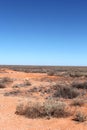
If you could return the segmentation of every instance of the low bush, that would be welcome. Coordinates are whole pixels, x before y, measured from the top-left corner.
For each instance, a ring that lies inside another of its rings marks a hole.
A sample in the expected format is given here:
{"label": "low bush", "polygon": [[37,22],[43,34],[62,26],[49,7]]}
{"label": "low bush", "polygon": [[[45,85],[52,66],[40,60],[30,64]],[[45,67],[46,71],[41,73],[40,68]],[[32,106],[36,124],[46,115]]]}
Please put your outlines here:
{"label": "low bush", "polygon": [[35,118],[50,117],[58,117],[56,118],[61,117],[65,117],[70,115],[71,114],[67,111],[66,106],[67,105],[63,102],[59,101],[55,102],[56,101],[51,102],[47,101],[43,103],[38,102],[34,103],[29,102],[25,105],[23,104],[19,104],[16,109],[16,114],[28,116],[26,117],[31,118]]}
{"label": "low bush", "polygon": [[16,96],[21,93],[19,90],[11,90],[13,91],[7,92],[3,95],[5,96]]}
{"label": "low bush", "polygon": [[83,89],[87,89],[87,82],[73,82],[71,86],[74,88]]}
{"label": "low bush", "polygon": [[74,120],[79,122],[83,122],[87,120],[87,115],[85,113],[78,111],[80,112],[77,112],[74,118]]}
{"label": "low bush", "polygon": [[50,76],[54,76],[55,74],[55,72],[54,71],[51,71],[47,72],[47,75]]}
{"label": "low bush", "polygon": [[0,83],[0,88],[6,88],[6,85],[2,83]]}
{"label": "low bush", "polygon": [[25,86],[30,86],[31,84],[29,80],[25,80],[24,83]]}
{"label": "low bush", "polygon": [[78,72],[72,72],[69,74],[71,78],[72,76],[73,78],[76,77],[82,77],[83,76],[82,73]]}
{"label": "low bush", "polygon": [[77,72],[70,72],[69,76],[70,74],[70,77],[74,77],[72,78],[77,77],[83,77],[81,76],[87,77],[87,72],[81,72],[75,71]]}
{"label": "low bush", "polygon": [[82,99],[77,99],[79,98],[75,99],[74,99],[71,104],[73,106],[83,106],[85,103],[86,102]]}
{"label": "low bush", "polygon": [[0,83],[9,83],[14,81],[10,78],[8,77],[4,77],[0,79]]}
{"label": "low bush", "polygon": [[66,117],[70,115],[70,114],[67,110],[67,104],[66,103],[61,101],[48,100],[45,102],[44,103],[45,110],[48,116],[51,117],[58,117],[56,118],[62,117]]}
{"label": "low bush", "polygon": [[31,84],[29,81],[25,80],[24,83],[18,83],[13,85],[12,87],[15,88],[24,87],[32,85]]}
{"label": "low bush", "polygon": [[55,91],[53,95],[55,97],[69,98],[70,99],[78,97],[80,95],[80,91],[78,89],[67,86],[63,85],[58,85],[53,87],[57,87],[55,89]]}

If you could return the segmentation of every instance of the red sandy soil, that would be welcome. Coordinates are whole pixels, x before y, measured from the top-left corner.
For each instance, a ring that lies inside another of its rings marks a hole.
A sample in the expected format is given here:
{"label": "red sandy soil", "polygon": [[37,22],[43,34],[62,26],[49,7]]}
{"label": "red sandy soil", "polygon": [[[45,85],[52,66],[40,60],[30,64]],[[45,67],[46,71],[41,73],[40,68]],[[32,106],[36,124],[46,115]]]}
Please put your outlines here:
{"label": "red sandy soil", "polygon": [[[21,101],[25,99],[26,99],[26,97],[20,96],[4,96],[3,94],[8,91],[12,90],[11,85],[10,85],[6,87],[8,88],[2,89],[0,89],[0,130],[87,130],[87,122],[79,123],[72,120],[72,117],[66,118],[52,118],[49,120],[45,118],[43,119],[30,119],[23,116],[17,115],[15,113],[17,104]],[[54,76],[47,76],[47,74],[31,73],[27,74],[29,73],[18,72],[10,70],[2,70],[4,71],[0,73],[0,77],[9,77],[15,79],[17,79],[17,81],[14,81],[18,83],[18,82],[29,78],[33,85],[34,86],[39,86],[43,84],[43,82],[40,82],[39,79],[45,78],[49,78],[55,81],[56,77]],[[87,112],[87,105],[85,108],[83,106],[82,110]],[[44,82],[44,87],[49,84],[49,83]],[[57,79],[61,80],[61,77],[57,77]],[[35,96],[35,97],[39,98],[37,93]],[[34,100],[34,96],[30,98],[32,99],[30,100]]]}

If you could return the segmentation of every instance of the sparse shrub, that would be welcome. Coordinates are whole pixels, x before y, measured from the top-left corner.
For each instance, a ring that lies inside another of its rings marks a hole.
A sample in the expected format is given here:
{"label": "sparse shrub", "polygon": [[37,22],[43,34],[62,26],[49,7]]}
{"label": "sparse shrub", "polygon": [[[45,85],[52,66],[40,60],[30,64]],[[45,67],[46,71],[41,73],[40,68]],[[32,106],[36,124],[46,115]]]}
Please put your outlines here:
{"label": "sparse shrub", "polygon": [[80,112],[77,112],[74,118],[74,120],[79,122],[83,122],[87,120],[87,115],[85,113],[78,111]]}
{"label": "sparse shrub", "polygon": [[[62,85],[57,85],[54,93],[54,97],[58,97],[69,98],[70,99],[78,97],[80,94],[79,90],[75,88],[72,88],[68,86]],[[55,87],[55,86],[54,85],[54,87]]]}
{"label": "sparse shrub", "polygon": [[21,93],[20,92],[19,90],[13,90],[9,92],[7,92],[3,95],[6,96],[16,96]]}
{"label": "sparse shrub", "polygon": [[55,72],[54,71],[51,71],[47,72],[47,75],[50,76],[54,76],[55,74]]}
{"label": "sparse shrub", "polygon": [[16,112],[15,113],[20,115],[24,115],[25,114],[24,105],[25,104],[21,103],[16,107]]}
{"label": "sparse shrub", "polygon": [[28,81],[24,81],[24,83],[19,83],[15,84],[11,87],[16,88],[22,87],[29,86],[32,84]]}
{"label": "sparse shrub", "polygon": [[0,82],[3,83],[9,83],[14,81],[10,78],[8,77],[2,77],[4,78],[0,79]]}
{"label": "sparse shrub", "polygon": [[40,104],[42,103],[37,102],[35,103],[31,102],[33,103],[29,102],[25,105],[23,104],[19,104],[16,109],[16,114],[23,115],[27,116],[25,117],[33,118],[42,117],[46,115],[43,105]]}
{"label": "sparse shrub", "polygon": [[84,76],[87,77],[87,72],[81,72],[77,71],[75,72],[70,72],[70,74],[69,75],[74,78],[75,77],[80,77]]}
{"label": "sparse shrub", "polygon": [[87,89],[87,82],[73,82],[71,86],[74,88],[83,89]]}
{"label": "sparse shrub", "polygon": [[50,82],[51,84],[52,81],[53,80],[47,77],[44,77],[39,80],[42,82]]}
{"label": "sparse shrub", "polygon": [[49,102],[47,101],[43,103],[38,102],[34,103],[29,102],[25,105],[23,104],[19,104],[16,109],[16,114],[23,115],[24,115],[30,118],[38,118],[41,117],[39,118],[44,117],[65,117],[70,115],[71,114],[67,111],[66,106],[66,104],[65,103],[60,101],[56,102],[52,101],[54,102]]}
{"label": "sparse shrub", "polygon": [[78,72],[71,72],[70,75],[70,77],[79,77],[83,76],[82,73]]}
{"label": "sparse shrub", "polygon": [[6,88],[6,85],[2,83],[0,83],[0,88]]}
{"label": "sparse shrub", "polygon": [[66,117],[70,115],[71,114],[67,111],[66,107],[67,109],[67,104],[66,103],[61,101],[47,100],[44,104],[45,110],[46,112],[49,117],[58,117],[56,118],[62,117]]}
{"label": "sparse shrub", "polygon": [[24,83],[25,86],[30,86],[31,84],[29,80],[25,80]]}
{"label": "sparse shrub", "polygon": [[83,106],[85,103],[83,99],[77,99],[79,98],[75,99],[74,99],[71,104],[71,105],[76,106]]}
{"label": "sparse shrub", "polygon": [[38,92],[40,90],[36,87],[31,88],[29,91],[32,92]]}
{"label": "sparse shrub", "polygon": [[69,76],[69,72],[61,71],[63,72],[56,72],[56,74],[54,75],[59,76],[68,77]]}
{"label": "sparse shrub", "polygon": [[13,88],[17,88],[21,85],[19,84],[15,84],[11,87]]}
{"label": "sparse shrub", "polygon": [[25,85],[26,84],[18,83],[16,84],[15,84],[11,87],[15,88],[24,87]]}

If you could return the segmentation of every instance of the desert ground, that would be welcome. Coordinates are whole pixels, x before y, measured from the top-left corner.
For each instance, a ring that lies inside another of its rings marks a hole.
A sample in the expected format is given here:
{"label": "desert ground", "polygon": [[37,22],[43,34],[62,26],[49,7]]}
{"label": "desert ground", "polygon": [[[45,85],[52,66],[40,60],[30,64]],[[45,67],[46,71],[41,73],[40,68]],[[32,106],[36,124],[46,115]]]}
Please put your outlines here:
{"label": "desert ground", "polygon": [[[74,69],[70,68],[65,71],[62,67],[60,72],[52,69],[52,68],[48,70],[48,71],[43,68],[43,72],[41,72],[42,68],[41,68],[40,72],[29,72],[19,70],[18,71],[16,66],[16,70],[11,67],[3,67],[3,65],[0,69],[0,130],[87,130],[87,70],[83,68],[82,71],[77,69],[78,67]],[[46,102],[45,106],[45,110],[43,104]],[[25,110],[27,106],[28,110]],[[35,107],[34,105],[36,105],[36,109]],[[59,105],[60,103],[61,107]],[[29,109],[30,107],[31,111]]]}

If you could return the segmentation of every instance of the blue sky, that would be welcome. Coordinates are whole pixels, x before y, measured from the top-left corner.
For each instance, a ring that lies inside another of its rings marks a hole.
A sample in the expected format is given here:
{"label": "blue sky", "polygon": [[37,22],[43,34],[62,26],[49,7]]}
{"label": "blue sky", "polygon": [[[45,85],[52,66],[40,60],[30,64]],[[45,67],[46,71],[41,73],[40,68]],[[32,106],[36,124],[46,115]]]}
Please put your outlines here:
{"label": "blue sky", "polygon": [[87,65],[87,1],[85,0],[0,0],[0,64],[9,64],[40,65]]}

